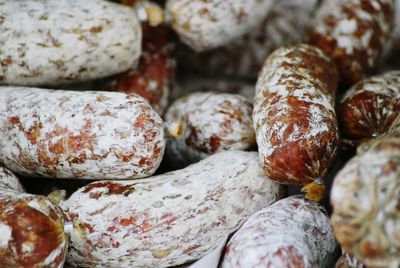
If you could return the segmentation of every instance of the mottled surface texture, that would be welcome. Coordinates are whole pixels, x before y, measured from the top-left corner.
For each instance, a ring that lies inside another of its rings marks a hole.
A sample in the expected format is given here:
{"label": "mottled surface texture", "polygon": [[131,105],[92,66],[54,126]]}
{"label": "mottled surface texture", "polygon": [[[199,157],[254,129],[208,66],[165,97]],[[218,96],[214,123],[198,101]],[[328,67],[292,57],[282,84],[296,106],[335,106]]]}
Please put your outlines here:
{"label": "mottled surface texture", "polygon": [[100,0],[22,0],[16,1],[0,0],[0,84],[27,85],[51,85],[88,80],[112,75],[134,67],[141,51],[141,29],[134,10],[122,5]]}
{"label": "mottled surface texture", "polygon": [[393,71],[387,73],[369,78],[361,81],[354,85],[341,99],[338,108],[338,116],[342,131],[347,138],[357,139],[360,138],[373,138],[387,132],[389,128],[395,119],[400,113],[400,71]]}
{"label": "mottled surface texture", "polygon": [[365,72],[376,66],[385,44],[389,40],[394,18],[394,9],[393,0],[325,0],[318,12],[311,31],[310,38],[310,42],[319,47],[335,60],[341,76],[341,81],[346,85],[351,85],[363,78]]}
{"label": "mottled surface texture", "polygon": [[334,210],[332,217],[332,222],[335,235],[343,250],[353,255],[358,259],[363,261],[368,267],[399,267],[400,263],[400,161],[400,127],[388,134],[361,146],[357,156],[350,160],[346,165],[336,176],[332,187],[331,200]]}
{"label": "mottled surface texture", "polygon": [[283,183],[298,184],[306,184],[319,177],[323,177],[334,160],[337,153],[338,133],[338,125],[334,108],[334,97],[337,80],[337,74],[333,62],[320,50],[314,47],[306,45],[299,45],[291,47],[278,49],[267,59],[257,81],[253,117],[253,122],[259,150],[260,160],[266,174],[272,179]]}
{"label": "mottled surface texture", "polygon": [[175,69],[174,46],[171,39],[171,32],[165,25],[154,27],[147,24],[142,24],[143,30],[142,52],[137,69],[135,69],[113,77],[105,87],[106,89],[129,93],[136,93],[146,99],[150,104],[159,114],[163,113],[168,104],[168,99],[173,85],[173,81],[175,73]]}
{"label": "mottled surface texture", "polygon": [[174,102],[168,109],[165,116],[166,123],[171,124],[175,123],[182,124],[183,129],[180,137],[168,139],[166,155],[171,165],[177,167],[183,167],[189,164],[194,163],[208,156],[217,152],[231,150],[244,150],[248,149],[255,144],[255,134],[252,125],[252,104],[243,97],[239,95],[223,93],[209,92],[208,93],[198,92],[183,97]]}
{"label": "mottled surface texture", "polygon": [[38,196],[25,194],[19,181],[12,173],[5,169],[0,167],[0,266],[5,268],[12,267],[37,267],[62,268],[65,260],[68,244],[68,239],[64,231],[64,215],[61,209],[52,204],[48,199],[43,196]]}
{"label": "mottled surface texture", "polygon": [[225,46],[202,53],[194,53],[189,49],[183,46],[177,52],[179,66],[183,71],[192,70],[200,73],[230,75],[245,78],[256,79],[266,57],[276,49],[285,46],[297,44],[306,41],[307,37],[307,31],[313,14],[317,7],[317,0],[280,0],[273,4],[272,8],[267,17],[259,25],[244,36],[229,43]]}
{"label": "mottled surface texture", "polygon": [[152,175],[157,168],[163,156],[165,144],[163,126],[163,121],[144,99],[135,94],[128,95],[123,93],[109,92],[84,91],[80,92],[32,88],[0,87],[0,132],[3,136],[0,140],[0,163],[15,172],[30,175],[40,175],[49,177],[62,178],[106,179],[139,178]]}
{"label": "mottled surface texture", "polygon": [[262,22],[262,21],[268,14],[275,0],[176,0],[167,0],[166,7],[172,18],[172,25],[175,30],[183,41],[196,51],[202,51],[214,48],[226,44],[250,31]]}
{"label": "mottled surface texture", "polygon": [[281,200],[268,207],[261,210],[252,215],[240,228],[231,239],[225,249],[225,255],[222,262],[222,268],[254,268],[258,267],[273,268],[277,268],[286,267],[290,268],[301,267],[307,268],[320,267],[331,267],[335,259],[337,246],[327,214],[323,207],[316,203],[305,201],[301,196],[292,196]]}
{"label": "mottled surface texture", "polygon": [[265,177],[259,166],[257,154],[253,152],[230,151],[216,154],[198,163],[181,170],[139,181],[105,181],[92,183],[74,193],[63,205],[74,223],[71,246],[67,258],[68,262],[83,267],[164,267],[177,265],[200,258],[214,249],[251,214],[282,197],[283,187]]}

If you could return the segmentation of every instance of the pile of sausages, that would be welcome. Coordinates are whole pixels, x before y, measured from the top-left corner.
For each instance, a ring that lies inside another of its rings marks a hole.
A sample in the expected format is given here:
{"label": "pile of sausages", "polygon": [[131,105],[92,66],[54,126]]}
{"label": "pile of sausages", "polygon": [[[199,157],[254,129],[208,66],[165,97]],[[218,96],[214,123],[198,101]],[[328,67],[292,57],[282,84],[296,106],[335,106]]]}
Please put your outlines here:
{"label": "pile of sausages", "polygon": [[90,0],[0,0],[0,267],[184,267],[215,254],[224,245],[214,267],[400,267],[400,71],[396,71],[397,42],[400,25],[400,0],[165,0]]}

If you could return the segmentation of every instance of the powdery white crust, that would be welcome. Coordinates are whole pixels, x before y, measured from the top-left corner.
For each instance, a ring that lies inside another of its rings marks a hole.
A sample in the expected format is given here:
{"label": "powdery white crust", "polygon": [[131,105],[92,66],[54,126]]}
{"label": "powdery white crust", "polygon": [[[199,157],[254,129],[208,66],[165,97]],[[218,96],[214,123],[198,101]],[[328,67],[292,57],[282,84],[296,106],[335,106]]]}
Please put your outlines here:
{"label": "powdery white crust", "polygon": [[362,78],[365,72],[376,66],[381,55],[385,44],[389,39],[393,24],[394,9],[393,0],[373,0],[369,1],[357,0],[325,0],[318,12],[312,27],[311,36],[311,42],[322,49],[335,60],[343,80],[346,84],[352,84]]}
{"label": "powdery white crust", "polygon": [[281,200],[268,207],[261,210],[252,215],[248,219],[233,236],[227,245],[221,267],[223,268],[236,267],[250,268],[255,267],[301,267],[307,268],[318,267],[330,267],[335,261],[337,246],[329,219],[323,207],[316,203],[312,203],[299,196],[292,196]]}
{"label": "powdery white crust", "polygon": [[331,218],[335,235],[344,250],[365,263],[367,267],[399,267],[400,263],[400,210],[399,206],[400,200],[400,127],[390,133],[361,146],[358,151],[358,155],[351,159],[336,176],[332,187],[331,200],[334,210]]}
{"label": "powdery white crust", "polygon": [[282,0],[274,3],[268,15],[258,27],[252,30],[244,36],[227,44],[226,46],[203,53],[194,53],[191,51],[183,49],[177,51],[179,58],[181,50],[182,55],[178,60],[180,65],[184,65],[185,69],[189,69],[203,73],[228,75],[232,75],[247,78],[255,79],[263,64],[267,56],[276,49],[285,46],[298,44],[307,40],[307,31],[313,14],[319,2],[315,0]]}
{"label": "powdery white crust", "polygon": [[175,100],[191,93],[198,92],[216,92],[238,94],[244,96],[248,100],[252,102],[254,98],[254,90],[255,84],[241,80],[229,79],[224,79],[206,78],[202,76],[191,75],[177,81],[177,84],[172,93],[172,99]]}
{"label": "powdery white crust", "polygon": [[210,0],[206,1],[200,0],[167,0],[166,7],[172,18],[172,25],[175,30],[183,41],[196,51],[202,51],[207,50],[224,45],[254,29],[268,14],[275,0]]}
{"label": "powdery white crust", "polygon": [[0,131],[2,135],[0,142],[0,162],[14,172],[29,175],[38,175],[57,178],[108,179],[138,178],[145,177],[152,175],[159,165],[163,155],[165,146],[163,122],[159,115],[151,108],[144,99],[137,95],[112,92],[83,91],[79,92],[58,90],[57,91],[37,88],[0,87]]}
{"label": "powdery white crust", "polygon": [[257,81],[254,105],[253,118],[261,164],[266,174],[272,179],[283,183],[298,184],[305,184],[319,177],[323,177],[333,161],[337,153],[338,133],[338,127],[334,107],[334,94],[336,89],[337,75],[335,67],[328,57],[320,50],[314,47],[306,45],[298,45],[291,47],[278,49],[267,59]]}
{"label": "powdery white crust", "polygon": [[77,191],[62,205],[74,222],[71,245],[67,259],[70,264],[82,267],[164,267],[177,265],[198,259],[215,249],[226,236],[237,228],[247,216],[279,199],[283,196],[283,186],[268,179],[260,170],[256,152],[229,151],[218,153],[198,163],[181,170],[138,181],[122,181],[94,182]]}
{"label": "powdery white crust", "polygon": [[252,104],[243,97],[239,95],[213,92],[197,92],[178,99],[169,107],[165,115],[166,124],[179,123],[183,125],[183,134],[178,138],[170,138],[167,143],[166,155],[171,165],[177,167],[183,167],[189,164],[194,163],[214,153],[229,150],[244,150],[248,149],[255,144],[255,134],[252,125]]}
{"label": "powdery white crust", "polygon": [[68,246],[68,239],[64,231],[64,213],[44,196],[37,196],[25,193],[18,179],[10,172],[4,168],[0,168],[0,262],[2,267],[48,267],[50,268],[63,267]]}
{"label": "powdery white crust", "polygon": [[348,138],[370,138],[375,137],[387,132],[393,122],[400,112],[400,71],[393,71],[380,75],[371,77],[367,79],[360,81],[349,90],[345,94],[340,101],[338,108],[338,115],[342,125],[342,129]]}
{"label": "powdery white crust", "polygon": [[10,171],[5,168],[1,167],[0,168],[0,191],[12,191],[16,193],[23,193],[25,192],[23,187],[18,178]]}
{"label": "powdery white crust", "polygon": [[0,0],[0,84],[29,85],[52,85],[100,78],[128,70],[134,66],[141,53],[141,28],[135,13],[131,8],[106,1],[98,0],[22,0],[16,1]]}

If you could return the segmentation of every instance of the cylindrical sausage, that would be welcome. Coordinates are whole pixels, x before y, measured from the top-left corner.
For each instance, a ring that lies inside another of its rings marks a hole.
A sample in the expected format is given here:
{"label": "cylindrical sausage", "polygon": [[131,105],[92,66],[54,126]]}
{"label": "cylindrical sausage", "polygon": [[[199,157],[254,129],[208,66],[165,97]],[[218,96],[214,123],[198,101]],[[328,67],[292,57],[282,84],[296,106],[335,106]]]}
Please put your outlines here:
{"label": "cylindrical sausage", "polygon": [[222,268],[236,267],[234,268],[271,267],[277,268],[284,267],[330,267],[335,261],[337,246],[329,219],[326,212],[322,206],[316,203],[307,201],[302,197],[298,196],[292,196],[281,200],[268,207],[261,210],[252,215],[248,219],[233,236],[226,247],[224,257],[222,263]]}
{"label": "cylindrical sausage", "polygon": [[152,175],[159,165],[163,155],[165,145],[162,119],[149,105],[144,99],[137,95],[112,92],[47,90],[34,88],[0,87],[0,132],[3,136],[0,140],[0,163],[17,173],[28,175],[38,175],[61,178],[104,179],[140,178]]}
{"label": "cylindrical sausage", "polygon": [[255,101],[253,115],[253,123],[256,134],[261,163],[267,176],[274,180],[284,183],[304,185],[324,176],[335,158],[337,152],[338,134],[338,127],[334,107],[334,96],[336,88],[337,74],[333,63],[320,49],[306,45],[299,45],[291,47],[278,49],[266,61],[257,81]]}
{"label": "cylindrical sausage", "polygon": [[208,156],[217,152],[229,150],[245,150],[255,145],[255,134],[252,125],[252,104],[240,95],[223,93],[209,92],[198,92],[186,96],[179,99],[172,104],[166,112],[165,119],[167,125],[180,124],[182,127],[181,132],[177,137],[168,139],[166,155],[171,165],[175,167],[183,167],[189,164],[194,163]]}
{"label": "cylindrical sausage", "polygon": [[167,0],[166,7],[172,18],[172,26],[182,40],[192,48],[197,51],[203,51],[227,44],[233,40],[245,34],[261,23],[263,19],[267,16],[275,0],[210,0],[206,1],[200,0]]}
{"label": "cylindrical sausage", "polygon": [[22,0],[16,1],[0,0],[0,84],[27,85],[53,85],[88,80],[112,75],[134,67],[141,52],[141,28],[133,9],[122,5],[100,0],[74,0]]}
{"label": "cylindrical sausage", "polygon": [[177,51],[178,65],[182,72],[189,71],[209,74],[213,75],[218,74],[223,75],[227,75],[255,80],[267,56],[276,49],[285,46],[294,45],[306,41],[307,33],[308,28],[319,1],[313,0],[286,0],[284,1],[278,1],[272,6],[271,10],[261,24],[244,36],[229,43],[225,46],[202,53],[195,53],[186,46],[182,45]]}
{"label": "cylindrical sausage", "polygon": [[148,100],[151,106],[161,115],[168,104],[168,100],[172,87],[175,70],[175,60],[173,54],[174,46],[172,42],[169,29],[164,26],[160,26],[154,27],[146,23],[142,24],[143,31],[142,52],[137,69],[132,70],[114,77],[105,85],[105,89],[110,90],[114,90],[127,93],[136,93]]}
{"label": "cylindrical sausage", "polygon": [[1,267],[38,267],[61,268],[65,260],[68,246],[68,238],[64,232],[64,215],[60,208],[51,203],[46,197],[27,194],[25,194],[23,189],[17,178],[4,168],[0,167],[0,261]]}
{"label": "cylindrical sausage", "polygon": [[260,209],[281,198],[283,193],[283,186],[266,178],[259,166],[257,154],[253,152],[230,151],[215,154],[200,162],[181,170],[138,181],[102,181],[89,184],[76,192],[63,205],[74,224],[71,239],[71,245],[67,259],[69,263],[81,267],[162,267],[179,265],[200,258],[217,247],[226,236],[240,226],[245,218]]}
{"label": "cylindrical sausage", "polygon": [[343,85],[351,85],[363,78],[364,73],[375,67],[383,51],[384,45],[388,41],[393,24],[394,10],[393,0],[373,0],[369,1],[357,0],[326,0],[322,5],[318,12],[310,32],[310,42],[320,48],[336,61]]}
{"label": "cylindrical sausage", "polygon": [[331,200],[334,210],[331,218],[335,235],[343,250],[363,261],[367,266],[378,267],[399,267],[400,263],[400,227],[399,223],[400,217],[400,186],[399,182],[400,174],[400,127],[377,139],[371,140],[358,151],[358,155],[351,159],[341,171],[336,176],[332,187]]}
{"label": "cylindrical sausage", "polygon": [[348,91],[345,94],[340,101],[338,108],[338,115],[342,130],[345,136],[352,139],[367,138],[373,138],[387,132],[394,120],[400,114],[400,71],[393,71],[381,75],[372,77],[361,81],[356,84]]}

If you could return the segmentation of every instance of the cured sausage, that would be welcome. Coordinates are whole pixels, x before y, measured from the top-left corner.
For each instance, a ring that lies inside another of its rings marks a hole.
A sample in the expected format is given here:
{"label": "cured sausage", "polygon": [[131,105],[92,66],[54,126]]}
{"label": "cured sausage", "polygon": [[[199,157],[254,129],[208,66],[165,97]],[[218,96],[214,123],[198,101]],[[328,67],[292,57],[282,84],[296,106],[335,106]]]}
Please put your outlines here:
{"label": "cured sausage", "polygon": [[67,259],[70,264],[82,267],[164,267],[177,265],[198,259],[215,249],[229,233],[237,229],[247,216],[281,198],[283,194],[283,186],[266,178],[259,166],[258,158],[255,152],[230,151],[215,154],[198,163],[181,170],[138,181],[103,181],[91,183],[74,193],[62,206],[74,223],[71,239],[71,245]]}
{"label": "cured sausage", "polygon": [[393,24],[394,16],[394,7],[393,0],[374,0],[370,1],[356,0],[326,0],[318,11],[310,33],[310,43],[317,46],[335,60],[341,77],[341,81],[345,85],[351,85],[363,78],[365,72],[369,71],[376,66],[381,55],[385,44],[389,39]]}
{"label": "cured sausage", "polygon": [[166,8],[172,19],[172,26],[179,36],[181,40],[197,51],[203,51],[227,44],[233,40],[245,34],[261,23],[263,19],[267,16],[274,2],[273,0],[210,0],[206,1],[200,0],[168,0],[166,4]]}
{"label": "cured sausage", "polygon": [[17,178],[10,172],[0,166],[0,259],[1,267],[37,267],[62,268],[65,260],[68,246],[68,238],[64,231],[64,215],[60,208],[51,203],[46,197],[26,194]]}
{"label": "cured sausage", "polygon": [[217,152],[229,150],[245,150],[255,145],[255,134],[252,125],[252,104],[243,97],[238,95],[233,94],[210,92],[196,92],[181,98],[174,102],[168,109],[165,116],[166,124],[169,125],[180,124],[182,128],[177,137],[168,139],[166,153],[167,158],[171,166],[178,167],[183,167],[189,164],[194,163],[208,156]]}
{"label": "cured sausage", "polygon": [[76,92],[72,91],[52,90],[34,88],[0,87],[0,131],[2,135],[0,142],[0,163],[17,173],[58,178],[108,179],[140,178],[152,175],[159,165],[163,155],[165,146],[163,125],[163,121],[144,99],[135,94],[128,95],[123,93],[111,92],[82,91]]}
{"label": "cured sausage", "polygon": [[118,91],[128,93],[136,93],[146,99],[155,110],[162,115],[168,104],[168,99],[172,88],[175,71],[175,60],[173,54],[174,46],[171,40],[170,31],[164,25],[154,27],[146,23],[142,24],[143,31],[142,52],[137,69],[132,70],[116,76],[109,81],[104,89]]}
{"label": "cured sausage", "polygon": [[178,65],[183,71],[194,71],[199,73],[226,75],[255,80],[265,60],[274,50],[283,46],[295,45],[306,41],[308,28],[312,18],[312,15],[316,9],[319,1],[313,0],[286,0],[284,1],[276,1],[265,19],[254,29],[242,37],[233,41],[222,47],[201,53],[195,53],[186,46],[182,45],[177,51]]}
{"label": "cured sausage", "polygon": [[338,116],[342,131],[346,137],[354,139],[373,138],[387,132],[394,120],[400,112],[400,71],[393,71],[384,74],[365,79],[357,83],[349,90],[345,94],[340,101],[338,108]]}
{"label": "cured sausage", "polygon": [[337,246],[329,219],[326,212],[322,206],[316,203],[307,201],[302,197],[298,196],[291,196],[277,202],[270,206],[261,210],[250,216],[247,220],[233,236],[226,247],[222,263],[222,268],[237,267],[235,268],[270,267],[330,267],[336,259]]}
{"label": "cured sausage", "polygon": [[299,45],[291,47],[278,49],[267,59],[257,81],[253,117],[253,122],[261,161],[265,174],[273,180],[283,183],[304,185],[324,176],[334,160],[337,153],[338,133],[338,125],[334,108],[334,96],[336,88],[337,76],[334,64],[320,49],[306,45]]}
{"label": "cured sausage", "polygon": [[332,187],[331,200],[334,210],[331,218],[336,238],[344,250],[358,259],[363,261],[367,266],[376,267],[398,267],[400,263],[399,255],[400,233],[399,221],[400,209],[399,205],[400,201],[400,186],[399,182],[400,174],[400,129],[398,126],[389,133],[360,146],[357,155],[349,161],[346,165],[336,176]]}
{"label": "cured sausage", "polygon": [[1,0],[0,19],[0,84],[27,85],[57,85],[65,83],[84,81],[108,76],[125,71],[135,66],[141,52],[141,27],[133,9],[122,5],[101,0],[80,1],[64,0],[55,1],[49,0],[25,0],[15,1]]}

